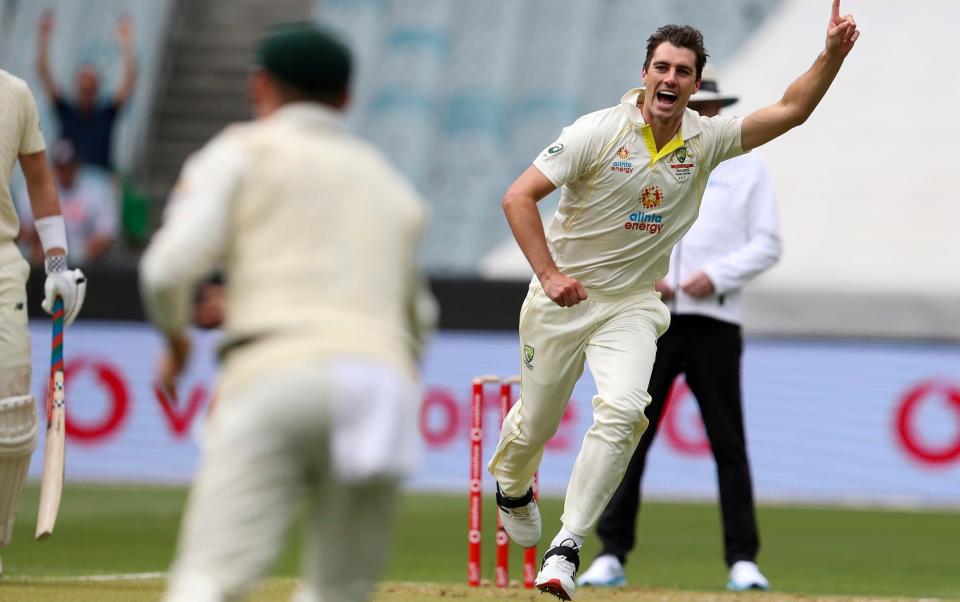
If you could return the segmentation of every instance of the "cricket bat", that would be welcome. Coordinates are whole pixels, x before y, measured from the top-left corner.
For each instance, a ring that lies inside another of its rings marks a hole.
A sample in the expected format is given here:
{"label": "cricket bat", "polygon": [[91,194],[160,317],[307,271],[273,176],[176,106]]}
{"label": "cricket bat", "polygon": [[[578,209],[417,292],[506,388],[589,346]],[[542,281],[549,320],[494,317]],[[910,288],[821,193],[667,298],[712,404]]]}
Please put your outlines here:
{"label": "cricket bat", "polygon": [[62,299],[58,297],[54,300],[52,322],[51,370],[46,402],[46,415],[47,421],[44,457],[36,532],[35,536],[38,541],[52,535],[60,505],[65,469],[65,404],[63,340],[64,304]]}

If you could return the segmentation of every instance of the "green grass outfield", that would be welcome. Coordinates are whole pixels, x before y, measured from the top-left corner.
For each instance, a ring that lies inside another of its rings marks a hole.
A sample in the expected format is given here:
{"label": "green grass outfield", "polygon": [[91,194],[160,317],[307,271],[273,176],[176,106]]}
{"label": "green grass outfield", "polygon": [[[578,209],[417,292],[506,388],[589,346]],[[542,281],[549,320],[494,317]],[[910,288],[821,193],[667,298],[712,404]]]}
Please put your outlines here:
{"label": "green grass outfield", "polygon": [[[722,562],[718,510],[714,504],[649,503],[645,506],[639,526],[639,547],[627,568],[630,588],[610,591],[579,591],[577,601],[598,602],[636,600],[807,600],[811,597],[912,598],[960,599],[960,512],[914,512],[763,506],[758,510],[763,546],[759,562],[776,590],[771,594],[723,594],[726,572]],[[162,574],[171,560],[185,489],[67,485],[55,535],[43,543],[33,540],[38,489],[30,486],[23,496],[12,545],[3,551],[4,576],[0,580],[0,602],[157,601],[162,590]],[[465,563],[466,496],[407,495],[401,507],[386,583],[378,590],[377,601],[490,600],[547,600],[518,588],[503,592],[490,588],[472,592],[464,587]],[[287,600],[297,568],[297,541],[293,542],[279,562],[275,577],[253,599],[266,601]],[[542,504],[547,534],[558,526],[561,500],[545,499]],[[492,573],[492,533],[489,529],[483,565]],[[111,578],[92,580],[88,577],[143,573],[142,578]],[[597,541],[587,540],[584,564],[594,555]],[[494,522],[492,500],[487,503],[486,525],[491,529]],[[515,550],[512,567],[519,577],[520,551]]]}

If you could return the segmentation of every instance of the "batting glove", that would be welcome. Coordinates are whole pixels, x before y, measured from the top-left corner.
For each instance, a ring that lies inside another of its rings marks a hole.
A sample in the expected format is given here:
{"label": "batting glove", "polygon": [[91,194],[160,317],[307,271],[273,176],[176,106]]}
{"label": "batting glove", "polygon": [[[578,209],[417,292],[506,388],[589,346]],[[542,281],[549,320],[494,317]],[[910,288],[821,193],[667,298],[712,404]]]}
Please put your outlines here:
{"label": "batting glove", "polygon": [[83,304],[87,285],[85,276],[80,269],[67,269],[66,258],[60,254],[46,258],[46,278],[44,288],[45,295],[41,306],[47,313],[52,315],[55,297],[62,297],[64,304],[64,328],[68,327],[76,318]]}

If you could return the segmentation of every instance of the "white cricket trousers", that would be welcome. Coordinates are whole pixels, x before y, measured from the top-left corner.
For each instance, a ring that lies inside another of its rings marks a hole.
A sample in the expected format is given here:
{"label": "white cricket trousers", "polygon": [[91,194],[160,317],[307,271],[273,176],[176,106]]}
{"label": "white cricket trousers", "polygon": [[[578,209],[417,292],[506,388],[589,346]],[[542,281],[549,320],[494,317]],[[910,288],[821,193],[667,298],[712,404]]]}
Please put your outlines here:
{"label": "white cricket trousers", "polygon": [[30,394],[31,366],[30,337],[28,323],[26,284],[30,269],[26,261],[22,260],[0,266],[0,398]]}
{"label": "white cricket trousers", "polygon": [[31,369],[30,336],[28,326],[26,283],[29,273],[29,264],[21,259],[0,266],[0,549],[11,542],[16,511],[23,486],[26,480],[31,456],[37,444],[38,424],[36,404],[30,393]]}
{"label": "white cricket trousers", "polygon": [[419,438],[415,428],[420,393],[407,376],[378,361],[342,359],[336,361],[307,363],[264,377],[242,394],[219,400],[212,417],[201,464],[190,494],[165,602],[223,602],[245,599],[258,579],[265,576],[281,551],[286,533],[305,503],[307,516],[301,586],[293,598],[298,602],[359,602],[368,600],[387,557],[398,483],[414,466]]}
{"label": "white cricket trousers", "polygon": [[617,296],[606,296],[588,289],[588,298],[575,306],[563,309],[548,298],[534,279],[520,313],[521,395],[503,423],[498,446],[489,464],[489,469],[507,496],[520,497],[527,491],[539,466],[545,445],[557,430],[575,384],[583,372],[584,360],[588,362],[597,386],[597,393],[592,402],[594,422],[585,435],[568,484],[562,520],[566,529],[584,536],[590,532],[621,480],[634,450],[648,423],[643,411],[651,401],[647,389],[656,353],[656,341],[669,325],[669,311],[652,288]]}

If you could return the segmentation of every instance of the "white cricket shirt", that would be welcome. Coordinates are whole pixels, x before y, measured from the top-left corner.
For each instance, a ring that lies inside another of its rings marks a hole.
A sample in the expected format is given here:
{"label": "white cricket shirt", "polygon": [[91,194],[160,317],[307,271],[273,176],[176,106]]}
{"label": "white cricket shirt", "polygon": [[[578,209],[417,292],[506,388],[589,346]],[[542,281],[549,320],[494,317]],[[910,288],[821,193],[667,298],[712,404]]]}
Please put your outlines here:
{"label": "white cricket shirt", "polygon": [[585,115],[563,130],[558,140],[545,149],[533,163],[556,187],[562,187],[560,205],[546,233],[549,249],[560,272],[578,280],[589,290],[615,295],[652,285],[667,274],[671,249],[695,221],[710,172],[722,161],[741,154],[741,118],[722,116],[706,118],[687,108],[678,134],[658,152],[650,125],[645,123],[637,103],[643,90],[636,88],[624,94],[619,105]]}
{"label": "white cricket shirt", "polygon": [[418,194],[376,148],[345,133],[337,113],[316,103],[290,103],[263,119],[228,127],[188,160],[168,206],[162,228],[155,234],[140,263],[141,287],[148,316],[164,333],[180,332],[190,321],[193,285],[221,264],[226,274],[226,313],[224,329],[228,341],[254,340],[228,356],[224,376],[234,384],[307,357],[353,356],[382,359],[413,375],[421,328],[417,307],[430,293],[423,287],[416,260],[427,211]]}
{"label": "white cricket shirt", "polygon": [[26,82],[0,69],[0,266],[23,259],[14,241],[19,232],[19,222],[10,191],[10,181],[13,168],[19,156],[32,154],[45,150],[45,145],[39,126],[38,111],[33,97]]}

